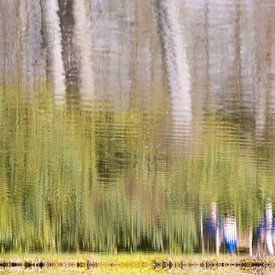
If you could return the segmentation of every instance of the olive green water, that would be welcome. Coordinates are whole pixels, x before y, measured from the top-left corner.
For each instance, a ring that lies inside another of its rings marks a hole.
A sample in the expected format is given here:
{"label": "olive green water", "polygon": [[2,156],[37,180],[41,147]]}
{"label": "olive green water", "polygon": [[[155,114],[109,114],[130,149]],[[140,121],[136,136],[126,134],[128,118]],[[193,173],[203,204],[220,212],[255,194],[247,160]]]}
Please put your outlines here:
{"label": "olive green water", "polygon": [[101,252],[109,254],[135,252],[150,252],[207,254],[212,253],[221,255],[229,252],[225,237],[235,238],[237,243],[233,255],[273,256],[275,247],[275,224],[272,207],[275,203],[275,35],[274,24],[275,2],[271,0],[258,1],[234,0],[182,0],[131,1],[125,0],[104,1],[94,0],[73,1],[57,0],[0,1],[0,251],[4,257],[6,253]]}
{"label": "olive green water", "polygon": [[272,145],[266,153],[251,146],[242,146],[238,126],[230,121],[221,121],[220,117],[208,113],[207,119],[209,126],[201,129],[200,137],[195,147],[191,148],[192,141],[182,150],[161,137],[167,126],[167,137],[169,129],[168,117],[160,111],[140,112],[133,109],[126,111],[82,111],[75,108],[55,107],[49,98],[51,92],[44,86],[35,89],[40,93],[34,98],[26,101],[15,89],[1,89],[0,102],[1,118],[0,122],[2,134],[1,139],[1,247],[2,251],[77,251],[81,250],[114,252],[118,250],[127,251],[145,250],[199,252],[201,247],[200,236],[200,223],[201,215],[206,215],[211,201],[217,201],[221,215],[229,209],[237,215],[240,232],[257,223],[263,210],[262,204],[267,196],[272,199],[275,194],[271,184],[275,172],[262,164],[255,163],[255,158],[268,158],[272,162]]}

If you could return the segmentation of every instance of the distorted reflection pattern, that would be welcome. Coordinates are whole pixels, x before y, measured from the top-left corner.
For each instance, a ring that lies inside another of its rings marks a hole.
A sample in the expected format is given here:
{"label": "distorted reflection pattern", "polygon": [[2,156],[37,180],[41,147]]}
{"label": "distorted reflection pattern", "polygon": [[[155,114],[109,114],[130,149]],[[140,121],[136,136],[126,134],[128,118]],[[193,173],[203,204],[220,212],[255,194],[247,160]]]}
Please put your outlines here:
{"label": "distorted reflection pattern", "polygon": [[0,1],[0,251],[101,251],[106,252],[129,251],[154,251],[239,254],[244,253],[260,256],[273,255],[275,242],[275,222],[273,214],[275,199],[275,156],[275,23],[274,18],[275,6],[272,1],[222,0],[165,0],[149,1],[115,0],[111,1],[91,0],[28,0]]}

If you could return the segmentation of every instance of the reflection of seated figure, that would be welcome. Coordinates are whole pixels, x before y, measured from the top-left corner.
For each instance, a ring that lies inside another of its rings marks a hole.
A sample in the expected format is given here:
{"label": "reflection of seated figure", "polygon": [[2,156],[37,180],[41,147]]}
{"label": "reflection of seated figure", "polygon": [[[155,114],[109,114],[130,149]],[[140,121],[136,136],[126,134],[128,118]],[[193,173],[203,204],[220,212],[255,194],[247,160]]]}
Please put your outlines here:
{"label": "reflection of seated figure", "polygon": [[275,221],[273,217],[272,209],[272,205],[271,202],[268,202],[265,207],[265,213],[264,218],[259,224],[257,228],[256,234],[257,236],[256,249],[255,254],[263,256],[264,254],[273,255],[274,255],[275,234]]}
{"label": "reflection of seated figure", "polygon": [[204,250],[212,253],[215,249],[217,254],[219,254],[219,250],[222,242],[223,241],[230,254],[233,254],[237,246],[237,233],[236,218],[233,216],[229,216],[224,219],[224,221],[217,219],[217,207],[215,202],[212,202],[210,206],[210,212],[207,218],[204,219],[203,226],[203,240]]}
{"label": "reflection of seated figure", "polygon": [[215,211],[216,213],[215,209],[214,212],[212,209],[215,207],[212,207],[210,215],[204,221],[205,229],[209,237],[214,238],[215,238],[216,234],[216,231],[218,226],[216,214]]}
{"label": "reflection of seated figure", "polygon": [[232,255],[236,248],[237,244],[237,233],[236,218],[231,216],[228,217],[224,219],[224,241],[225,245],[229,251],[230,255]]}

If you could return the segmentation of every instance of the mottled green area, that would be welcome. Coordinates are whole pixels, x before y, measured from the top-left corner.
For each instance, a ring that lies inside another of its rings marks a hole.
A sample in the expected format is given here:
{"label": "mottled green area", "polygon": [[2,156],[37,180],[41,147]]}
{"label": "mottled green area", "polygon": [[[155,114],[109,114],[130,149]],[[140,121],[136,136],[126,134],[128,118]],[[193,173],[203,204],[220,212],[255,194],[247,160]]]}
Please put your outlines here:
{"label": "mottled green area", "polygon": [[201,216],[207,214],[210,202],[216,201],[221,215],[231,211],[236,214],[239,233],[246,230],[252,225],[256,225],[263,213],[263,204],[267,198],[275,200],[275,189],[274,185],[275,171],[272,167],[274,163],[274,146],[270,143],[257,145],[249,130],[240,130],[240,124],[232,119],[209,111],[203,123],[194,121],[194,126],[190,131],[190,136],[178,153],[178,145],[171,142],[171,120],[169,112],[162,112],[162,104],[156,102],[150,110],[139,110],[133,107],[126,110],[113,107],[110,102],[104,102],[104,109],[97,108],[93,110],[83,109],[81,105],[68,99],[68,105],[56,106],[50,89],[43,84],[25,92],[18,88],[0,87],[0,248],[2,252],[15,251],[21,252],[38,251],[48,252],[59,251],[87,251],[106,252],[147,250],[174,252],[199,252],[201,248],[200,239],[200,228]]}

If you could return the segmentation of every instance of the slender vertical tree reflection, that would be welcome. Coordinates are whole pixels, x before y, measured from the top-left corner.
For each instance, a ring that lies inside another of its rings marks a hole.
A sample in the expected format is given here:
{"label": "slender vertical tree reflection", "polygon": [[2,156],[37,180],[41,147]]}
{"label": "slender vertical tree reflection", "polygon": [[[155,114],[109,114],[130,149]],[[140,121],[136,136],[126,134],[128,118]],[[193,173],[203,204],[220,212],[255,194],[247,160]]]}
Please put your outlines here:
{"label": "slender vertical tree reflection", "polygon": [[94,74],[92,64],[92,45],[91,26],[90,28],[92,17],[91,19],[90,5],[89,1],[79,1],[75,0],[73,3],[74,26],[74,39],[79,60],[79,67],[80,91],[81,99],[86,103],[91,100],[95,99],[95,95]]}
{"label": "slender vertical tree reflection", "polygon": [[174,0],[170,1],[164,0],[155,1],[159,21],[160,33],[162,43],[164,60],[165,65],[171,101],[172,116],[174,132],[177,137],[178,141],[180,141],[184,135],[184,131],[188,131],[192,118],[192,100],[190,92],[191,85],[189,68],[186,49],[186,39],[184,30],[180,24],[179,16],[179,9],[178,2]]}
{"label": "slender vertical tree reflection", "polygon": [[48,47],[49,54],[48,57],[50,69],[51,77],[53,85],[54,92],[54,96],[56,104],[61,105],[65,103],[65,95],[66,91],[65,78],[65,73],[62,55],[63,50],[62,49],[62,39],[60,26],[59,7],[58,0],[50,0],[45,2],[46,23],[47,27]]}
{"label": "slender vertical tree reflection", "polygon": [[255,71],[254,80],[255,82],[254,87],[255,109],[255,133],[257,140],[262,142],[264,138],[265,132],[266,123],[267,115],[267,99],[269,87],[270,75],[271,39],[272,39],[271,32],[271,27],[269,24],[270,16],[265,7],[261,1],[254,1],[255,9],[254,7],[255,16],[260,24],[255,25],[255,29],[257,36],[257,42],[258,46],[255,53]]}

